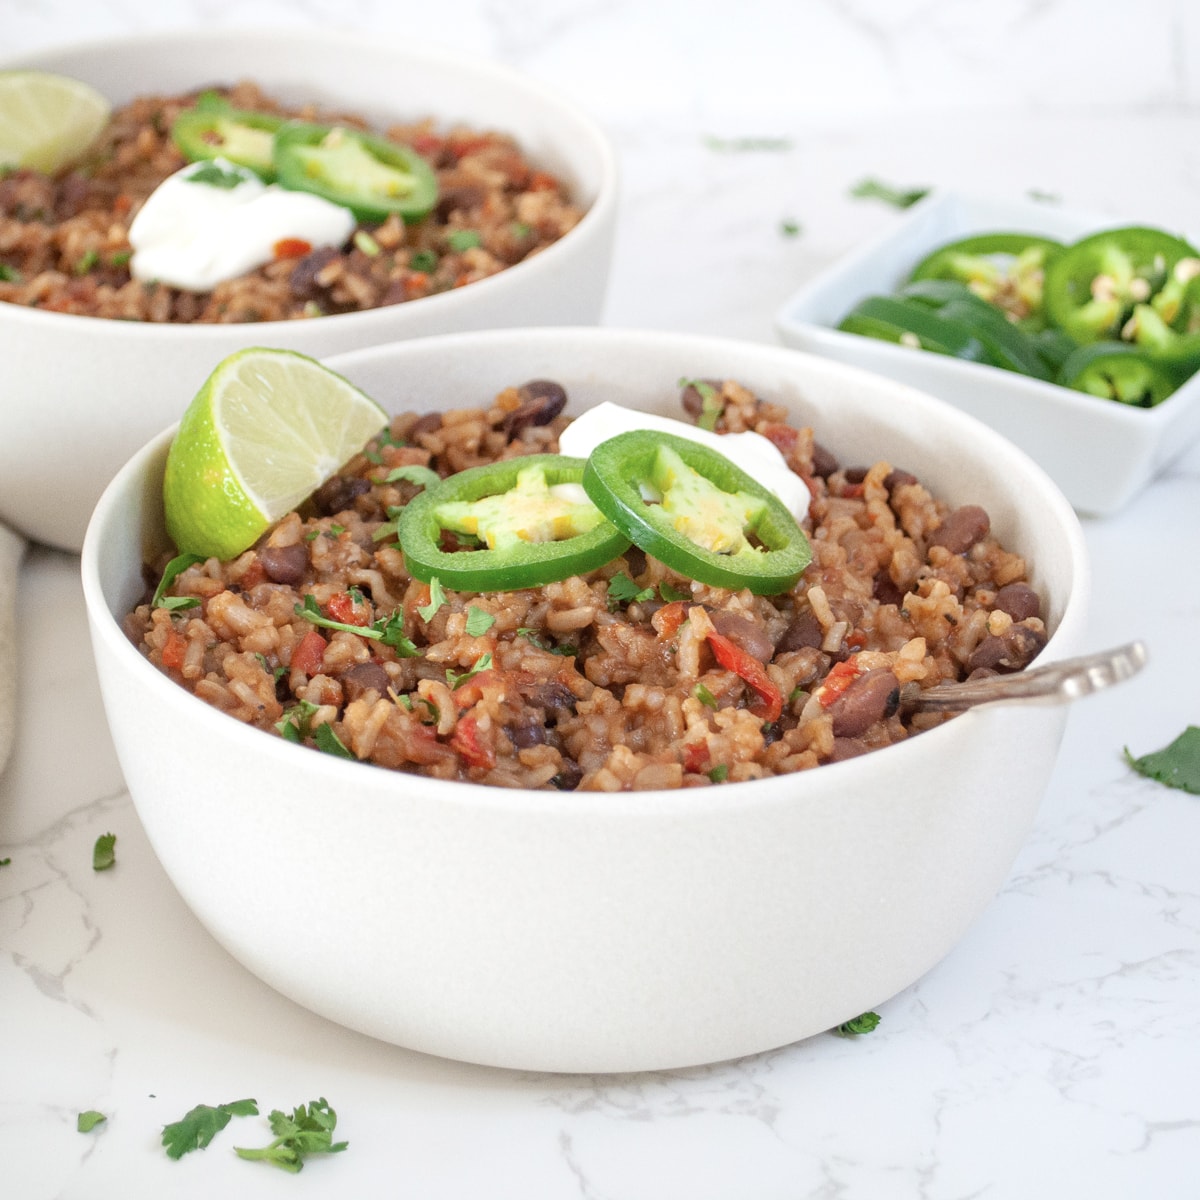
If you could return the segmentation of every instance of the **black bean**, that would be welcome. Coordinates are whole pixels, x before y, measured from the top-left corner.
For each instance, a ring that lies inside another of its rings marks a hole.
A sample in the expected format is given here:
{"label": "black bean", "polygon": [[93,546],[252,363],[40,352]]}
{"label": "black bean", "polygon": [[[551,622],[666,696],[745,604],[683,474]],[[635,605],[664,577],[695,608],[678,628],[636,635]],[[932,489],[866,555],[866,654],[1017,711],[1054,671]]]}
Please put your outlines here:
{"label": "black bean", "polygon": [[873,587],[873,597],[882,605],[894,605],[899,608],[903,603],[904,593],[894,582],[886,569],[882,569],[874,576]]}
{"label": "black bean", "polygon": [[704,408],[704,397],[697,383],[702,383],[713,389],[718,396],[721,392],[723,387],[723,381],[716,379],[706,379],[689,382],[681,389],[680,402],[686,413],[695,419],[700,417]]}
{"label": "black bean", "polygon": [[438,220],[443,223],[447,222],[451,214],[456,211],[472,209],[480,205],[485,199],[485,193],[482,187],[470,185],[448,186],[441,190],[435,209]]}
{"label": "black bean", "polygon": [[358,699],[369,690],[373,690],[381,697],[386,696],[391,683],[390,676],[380,663],[366,662],[354,665],[340,677],[345,702],[351,702]]}
{"label": "black bean", "polygon": [[814,441],[812,453],[813,473],[816,477],[827,478],[839,469],[839,463],[836,457],[818,442]]}
{"label": "black bean", "polygon": [[953,554],[964,554],[987,535],[990,529],[990,520],[986,510],[976,505],[965,505],[950,512],[942,523],[934,532],[930,540],[930,545],[943,547]]}
{"label": "black bean", "polygon": [[332,261],[339,256],[338,250],[329,246],[317,249],[298,260],[289,277],[289,289],[296,298],[306,300],[318,299],[323,293],[323,289],[315,277]]}
{"label": "black bean", "polygon": [[1022,621],[1029,618],[1040,617],[1040,599],[1036,592],[1025,582],[1015,582],[1001,587],[996,594],[994,608],[1006,613],[1016,621]]}
{"label": "black bean", "polygon": [[893,469],[884,480],[884,485],[890,492],[901,486],[911,485],[918,482],[917,477],[909,472],[901,469]]}
{"label": "black bean", "polygon": [[504,727],[504,731],[514,746],[519,749],[545,744],[548,740],[546,727],[542,719],[534,712],[524,712],[510,724]]}
{"label": "black bean", "polygon": [[414,440],[418,435],[439,431],[442,425],[442,415],[438,413],[427,413],[418,418],[409,429],[407,434],[408,440]]}
{"label": "black bean", "polygon": [[860,736],[877,722],[893,715],[898,708],[900,696],[899,682],[888,668],[878,668],[866,672],[855,679],[829,707],[834,737],[851,738]]}
{"label": "black bean", "polygon": [[295,585],[302,581],[309,562],[307,546],[301,542],[284,546],[267,546],[259,553],[259,559],[268,578],[277,583]]}
{"label": "black bean", "polygon": [[531,705],[547,709],[574,709],[577,702],[575,695],[566,685],[556,680],[536,680],[519,688],[520,692]]}
{"label": "black bean", "polygon": [[646,567],[646,553],[635,545],[631,545],[623,554],[627,567],[627,572],[631,578],[636,580],[644,571]]}
{"label": "black bean", "polygon": [[843,473],[843,477],[848,484],[859,484],[864,481],[868,472],[868,467],[847,467]]}
{"label": "black bean", "polygon": [[779,654],[796,651],[805,648],[819,648],[824,638],[824,633],[820,623],[811,609],[806,608],[795,617],[787,627],[776,645],[775,650]]}
{"label": "black bean", "polygon": [[731,641],[760,662],[769,662],[775,652],[776,647],[764,629],[755,621],[736,613],[725,611],[714,611],[710,614],[712,623],[717,632]]}
{"label": "black bean", "polygon": [[367,479],[356,476],[335,475],[319,487],[312,497],[313,506],[320,516],[331,516],[350,508],[357,497],[369,491],[372,486]]}
{"label": "black bean", "polygon": [[968,659],[966,665],[968,671],[973,672],[982,668],[990,668],[1002,674],[1021,670],[1031,662],[1046,644],[1047,636],[1044,632],[1019,624],[1014,624],[1002,636],[987,635],[976,647]]}
{"label": "black bean", "polygon": [[561,413],[567,401],[566,391],[558,383],[547,380],[532,380],[518,389],[519,406],[505,416],[500,428],[510,442],[514,440],[529,426],[546,426]]}
{"label": "black bean", "polygon": [[563,755],[561,771],[550,780],[551,784],[559,790],[572,791],[576,789],[581,781],[583,776],[582,768],[573,760]]}

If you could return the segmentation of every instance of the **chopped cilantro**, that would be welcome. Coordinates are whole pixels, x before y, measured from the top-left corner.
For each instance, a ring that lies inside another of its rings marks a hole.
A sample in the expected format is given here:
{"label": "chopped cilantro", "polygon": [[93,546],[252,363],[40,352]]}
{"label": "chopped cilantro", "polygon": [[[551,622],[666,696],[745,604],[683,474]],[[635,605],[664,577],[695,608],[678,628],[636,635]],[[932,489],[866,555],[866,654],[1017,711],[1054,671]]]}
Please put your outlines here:
{"label": "chopped cilantro", "polygon": [[485,652],[470,669],[462,673],[455,672],[451,669],[447,669],[447,684],[453,690],[459,686],[468,679],[481,672],[489,669],[492,664],[492,652]]}
{"label": "chopped cilantro", "polygon": [[514,237],[521,239],[528,237],[532,232],[532,227],[527,223],[519,221],[514,221],[511,226],[511,230]]}
{"label": "chopped cilantro", "polygon": [[766,151],[778,152],[790,150],[792,146],[791,140],[783,137],[744,136],[740,137],[724,138],[711,134],[705,136],[704,143],[708,149],[723,153],[732,153]]}
{"label": "chopped cilantro", "polygon": [[448,235],[447,242],[452,251],[461,252],[480,246],[482,242],[481,234],[474,230],[455,230]]}
{"label": "chopped cilantro", "polygon": [[469,636],[476,637],[483,635],[494,625],[496,618],[491,614],[473,605],[467,609],[466,631]]}
{"label": "chopped cilantro", "polygon": [[99,261],[99,254],[94,248],[86,251],[75,265],[74,270],[77,275],[83,275],[88,273],[96,266]]}
{"label": "chopped cilantro", "polygon": [[716,710],[718,707],[718,702],[709,689],[702,682],[695,685],[694,693],[697,699],[703,704],[711,709]]}
{"label": "chopped cilantro", "polygon": [[112,833],[107,833],[98,837],[93,847],[93,871],[107,870],[115,864],[115,849],[116,835]]}
{"label": "chopped cilantro", "polygon": [[77,1118],[77,1131],[81,1133],[87,1133],[92,1131],[100,1124],[106,1121],[106,1115],[96,1110],[89,1110],[78,1113]]}
{"label": "chopped cilantro", "polygon": [[803,226],[793,218],[784,218],[780,224],[780,232],[784,237],[793,238],[798,237],[803,231]]}
{"label": "chopped cilantro", "polygon": [[110,255],[109,262],[112,267],[121,267],[127,265],[131,259],[133,254],[132,250],[117,251]]}
{"label": "chopped cilantro", "polygon": [[152,607],[173,611],[200,606],[200,600],[194,597],[180,597],[166,596],[165,592],[182,572],[191,566],[205,561],[204,556],[192,554],[182,554],[172,559],[167,565],[151,602]]}
{"label": "chopped cilantro", "polygon": [[398,525],[404,511],[404,506],[387,506],[387,512],[388,520],[377,527],[372,534],[372,540],[376,542],[381,541],[388,537],[397,535]]}
{"label": "chopped cilantro", "polygon": [[215,1106],[199,1105],[190,1110],[182,1119],[164,1126],[162,1133],[162,1143],[169,1158],[177,1160],[189,1151],[206,1148],[217,1133],[224,1129],[232,1116],[257,1115],[259,1111],[255,1099],[245,1099]]}
{"label": "chopped cilantro", "polygon": [[875,1012],[866,1012],[839,1025],[835,1032],[842,1036],[855,1036],[871,1032],[879,1025],[881,1018]]}
{"label": "chopped cilantro", "polygon": [[0,261],[0,282],[20,283],[22,279],[20,272],[15,268]]}
{"label": "chopped cilantro", "polygon": [[726,781],[728,775],[728,766],[725,764],[719,764],[711,769],[708,773],[709,779],[714,783]]}
{"label": "chopped cilantro", "polygon": [[905,189],[899,189],[873,178],[865,178],[850,189],[850,195],[856,198],[877,199],[896,208],[907,209],[926,196],[931,190],[927,187],[917,187]]}
{"label": "chopped cilantro", "polygon": [[427,273],[433,272],[439,263],[437,254],[429,250],[421,250],[412,255],[409,262],[410,269],[416,272]]}
{"label": "chopped cilantro", "polygon": [[519,627],[516,632],[518,636],[524,637],[536,647],[548,652],[564,656],[574,656],[578,654],[578,649],[570,644],[555,645],[539,631],[532,627]]}
{"label": "chopped cilantro", "polygon": [[385,478],[376,482],[383,484],[388,484],[404,481],[428,489],[441,482],[441,477],[433,469],[417,464],[410,464],[392,469]]}
{"label": "chopped cilantro", "polygon": [[658,590],[660,597],[665,603],[669,603],[686,600],[690,594],[674,587],[669,582],[663,582],[659,584]]}
{"label": "chopped cilantro", "polygon": [[414,643],[403,634],[403,614],[398,610],[387,617],[380,617],[370,626],[361,626],[332,619],[323,614],[314,596],[310,593],[305,595],[303,604],[295,604],[292,612],[317,626],[348,632],[373,640],[377,640],[395,649],[400,657],[414,657],[420,653]]}
{"label": "chopped cilantro", "polygon": [[614,610],[617,605],[622,604],[646,602],[654,596],[654,586],[639,589],[635,582],[625,572],[619,572],[607,582],[607,590],[608,602],[610,610]]}
{"label": "chopped cilantro", "polygon": [[1190,725],[1166,747],[1135,759],[1126,747],[1124,751],[1126,760],[1135,771],[1168,786],[1200,795],[1200,727]]}
{"label": "chopped cilantro", "polygon": [[417,612],[426,623],[430,621],[439,609],[445,604],[447,599],[446,594],[437,576],[433,576],[429,581],[430,597],[429,604],[417,607]]}
{"label": "chopped cilantro", "polygon": [[314,741],[318,749],[338,757],[354,760],[356,756],[344,745],[330,724],[326,723],[317,727],[313,735]]}
{"label": "chopped cilantro", "polygon": [[297,704],[284,711],[281,720],[274,725],[284,739],[296,743],[302,743],[311,732],[311,719],[318,710],[318,706],[308,700],[300,700]]}
{"label": "chopped cilantro", "polygon": [[260,1148],[234,1147],[238,1157],[253,1161],[263,1161],[292,1173],[298,1172],[302,1169],[305,1158],[312,1154],[341,1152],[347,1148],[348,1141],[333,1143],[332,1136],[338,1117],[325,1098],[321,1098],[306,1105],[298,1105],[289,1116],[278,1110],[272,1110],[268,1119],[274,1139],[268,1146]]}
{"label": "chopped cilantro", "polygon": [[221,189],[230,190],[237,188],[246,180],[247,176],[237,169],[225,169],[215,162],[210,161],[183,177],[187,182],[207,185]]}

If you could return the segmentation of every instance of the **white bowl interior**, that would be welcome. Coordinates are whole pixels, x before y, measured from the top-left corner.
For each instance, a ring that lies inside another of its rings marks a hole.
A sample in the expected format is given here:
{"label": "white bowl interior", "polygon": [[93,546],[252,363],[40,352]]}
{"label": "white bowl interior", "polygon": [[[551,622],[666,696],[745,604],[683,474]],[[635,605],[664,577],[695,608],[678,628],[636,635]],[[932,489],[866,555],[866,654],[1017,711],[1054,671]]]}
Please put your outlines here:
{"label": "white bowl interior", "polygon": [[593,120],[534,83],[503,67],[410,46],[396,40],[311,31],[263,31],[155,35],[46,51],[4,64],[61,72],[90,82],[116,103],[150,92],[171,93],[246,77],[287,101],[312,99],[386,123],[432,115],[441,126],[458,123],[510,132],[532,159],[560,175],[588,210],[578,226],[539,255],[468,287],[404,304],[311,320],[236,325],[174,326],[114,321],[0,305],[0,358],[10,365],[5,402],[23,414],[0,441],[0,519],[39,541],[78,551],[91,510],[105,484],[138,446],[179,415],[217,361],[237,349],[255,344],[292,348],[320,357],[397,339],[472,329],[596,322],[603,306],[616,219],[617,172],[612,143]]}
{"label": "white bowl interior", "polygon": [[835,326],[867,295],[893,293],[923,257],[943,244],[981,232],[1004,231],[1030,232],[1072,241],[1091,232],[1129,222],[1045,204],[989,201],[940,192],[922,201],[894,228],[843,259],[794,293],[776,315],[777,333],[786,344],[879,373],[927,391],[986,422],[1021,447],[1049,472],[1079,511],[1100,516],[1119,510],[1200,433],[1200,377],[1194,377],[1160,406],[1146,411],[1103,401],[1018,374],[838,331]]}
{"label": "white bowl interior", "polygon": [[[240,725],[185,693],[144,661],[118,628],[120,617],[140,595],[142,552],[162,544],[158,490],[169,430],[130,461],[98,504],[83,553],[83,579],[106,710],[127,782],[155,850],[187,903],[229,952],[282,993],[345,1025],[416,1049],[493,1065],[560,1071],[642,1070],[706,1062],[767,1049],[821,1031],[894,995],[944,956],[998,889],[1026,833],[1053,765],[1066,716],[1061,709],[1002,708],[976,711],[890,750],[794,776],[696,791],[603,795],[505,791],[419,779],[309,753]],[[1021,453],[969,418],[896,384],[786,350],[678,336],[595,330],[530,330],[431,339],[357,352],[332,363],[390,409],[437,409],[485,401],[501,387],[533,377],[555,377],[569,389],[572,413],[605,398],[674,413],[680,375],[730,375],[815,422],[819,438],[849,463],[888,455],[954,501],[987,505],[999,537],[1028,555],[1054,631],[1044,657],[1067,657],[1081,649],[1089,578],[1080,529],[1063,496]],[[311,931],[302,956],[278,940],[279,923],[300,921]]]}

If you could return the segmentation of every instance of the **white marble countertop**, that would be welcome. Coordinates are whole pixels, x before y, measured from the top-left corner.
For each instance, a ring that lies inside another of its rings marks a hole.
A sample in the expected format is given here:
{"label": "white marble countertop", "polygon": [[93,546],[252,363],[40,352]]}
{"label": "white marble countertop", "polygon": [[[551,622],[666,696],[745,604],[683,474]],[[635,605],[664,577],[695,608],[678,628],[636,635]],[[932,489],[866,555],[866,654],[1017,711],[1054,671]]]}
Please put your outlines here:
{"label": "white marble countertop", "polygon": [[[997,899],[940,966],[879,1008],[880,1027],[856,1040],[827,1035],[747,1059],[684,1071],[617,1077],[538,1076],[454,1064],[375,1042],[309,1014],[260,983],[216,945],[180,901],[146,842],[109,743],[88,643],[76,557],[33,547],[18,578],[19,711],[14,753],[0,786],[0,934],[0,1194],[18,1200],[297,1195],[612,1200],[837,1197],[841,1200],[1037,1200],[1195,1197],[1200,1169],[1200,801],[1132,774],[1120,752],[1157,750],[1200,716],[1200,538],[1200,447],[1194,447],[1118,516],[1084,522],[1095,575],[1090,641],[1097,647],[1144,638],[1151,663],[1133,682],[1077,704],[1034,830]],[[1030,79],[1048,68],[1044,56],[1026,66],[1019,103],[994,111],[913,114],[938,92],[913,66],[913,43],[898,22],[861,33],[880,53],[889,94],[859,105],[794,104],[776,60],[738,104],[663,99],[653,121],[635,120],[609,88],[574,71],[585,17],[603,25],[602,47],[637,26],[635,6],[568,5],[559,29],[550,4],[467,5],[466,49],[495,54],[559,83],[569,79],[607,118],[624,160],[624,203],[606,323],[710,332],[772,342],[774,310],[811,273],[898,218],[887,206],[848,196],[864,175],[1020,199],[1034,189],[1123,219],[1199,230],[1200,124],[1195,19],[1181,2],[1143,5],[1138,19],[1174,21],[1175,48],[1150,46],[1171,69],[1124,105],[1038,105]],[[207,1151],[169,1162],[158,1143],[161,1127],[195,1105],[251,1096],[280,1109],[323,1094],[335,1106],[349,1151],[293,1177],[234,1158],[229,1131]],[[119,33],[144,25],[119,6],[45,2],[18,14],[13,52],[55,42],[73,14],[76,33]],[[944,78],[957,86],[987,40],[942,15],[938,30],[957,55]],[[233,8],[198,0],[161,6],[159,25],[194,17],[232,23]],[[856,54],[867,3],[821,6]],[[1066,1],[1012,9],[1026,20],[1096,19]],[[708,136],[787,139],[774,150],[719,152]],[[94,873],[91,846],[105,831],[117,834],[117,866]],[[1001,55],[1023,45],[991,5]],[[76,1114],[93,1108],[109,1116],[92,1134],[76,1132]],[[946,7],[982,29],[982,9]],[[343,24],[385,7],[357,3]],[[284,6],[266,2],[249,15],[276,17]],[[315,23],[320,4],[288,9]]]}

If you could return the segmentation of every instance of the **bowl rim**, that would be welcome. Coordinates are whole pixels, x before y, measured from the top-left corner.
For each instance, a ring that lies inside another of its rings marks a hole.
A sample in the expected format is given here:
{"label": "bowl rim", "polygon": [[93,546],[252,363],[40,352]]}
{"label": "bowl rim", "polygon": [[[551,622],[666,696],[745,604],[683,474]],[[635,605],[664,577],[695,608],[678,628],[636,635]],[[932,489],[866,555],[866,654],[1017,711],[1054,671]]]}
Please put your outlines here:
{"label": "bowl rim", "polygon": [[[317,756],[309,770],[325,772],[340,796],[354,795],[355,771],[371,770],[381,786],[418,791],[423,802],[576,817],[604,812],[654,819],[754,805],[759,810],[792,805],[798,798],[795,780],[812,775],[807,771],[704,788],[652,789],[629,792],[561,792],[443,780],[346,760],[266,735],[196,698],[150,664],[125,635],[120,618],[109,609],[102,582],[103,537],[127,491],[139,490],[156,458],[164,455],[179,423],[174,423],[151,439],[124,464],[105,489],[92,514],[82,548],[80,569],[83,593],[93,639],[122,660],[146,684],[151,700],[192,707],[192,719],[254,757],[278,756],[281,767],[295,769],[300,749]],[[924,392],[875,373],[793,349],[706,335],[603,327],[567,326],[462,332],[410,339],[327,356],[332,368],[340,371],[348,360],[417,356],[436,349],[451,355],[460,348],[512,343],[544,346],[549,342],[675,347],[698,346],[759,358],[784,370],[810,371],[873,388],[885,387],[908,404],[936,411],[938,419],[989,442],[989,458],[1018,467],[1064,534],[1071,563],[1070,591],[1047,645],[1046,663],[1063,656],[1054,643],[1082,635],[1091,581],[1090,563],[1079,518],[1048,474],[1016,446],[977,419]],[[986,736],[991,717],[1006,706],[971,710],[905,741],[884,748],[889,766],[898,767],[915,754],[949,753],[971,736]],[[815,768],[824,781],[864,772],[863,763],[879,763],[878,750],[859,757]]]}
{"label": "bowl rim", "polygon": [[[466,287],[394,305],[320,316],[321,329],[339,329],[352,319],[360,329],[378,324],[377,337],[392,336],[397,319],[415,303],[421,313],[432,314],[465,303],[464,296],[487,297],[523,283],[528,276],[553,275],[563,255],[571,253],[582,235],[600,234],[615,218],[620,179],[619,163],[614,143],[600,122],[575,102],[540,81],[494,59],[459,53],[431,42],[408,42],[391,33],[369,38],[349,31],[301,27],[276,30],[266,26],[248,26],[234,30],[239,41],[260,38],[278,48],[283,43],[332,45],[347,51],[368,46],[377,51],[382,44],[396,53],[398,61],[409,60],[476,74],[496,85],[527,96],[551,110],[558,110],[576,126],[573,137],[584,136],[598,168],[595,194],[578,223],[541,252]],[[151,54],[160,46],[200,45],[219,51],[229,45],[230,29],[137,32],[126,36],[89,39],[39,48],[16,56],[0,56],[0,70],[46,70],[46,61],[76,56],[103,56],[117,50],[135,49]],[[0,302],[0,320],[27,321],[34,326],[64,322],[66,331],[80,323],[131,339],[173,336],[166,331],[187,329],[189,338],[218,340],[229,335],[230,325],[138,321],[44,310]],[[255,328],[267,331],[297,325],[295,318],[253,323]]]}
{"label": "bowl rim", "polygon": [[[869,270],[879,255],[904,245],[931,215],[961,206],[1010,211],[1016,220],[1024,213],[1033,218],[1029,232],[1038,233],[1036,217],[1048,212],[1070,224],[1077,223],[1099,229],[1124,227],[1134,223],[1091,211],[1056,205],[1052,208],[1029,201],[987,199],[949,188],[935,189],[911,206],[894,226],[879,233],[833,261],[791,293],[776,311],[773,325],[781,339],[799,338],[804,350],[819,346],[853,347],[871,364],[867,369],[880,372],[899,355],[915,353],[911,349],[850,333],[808,317],[794,315],[797,308],[803,310],[825,289]],[[1023,391],[1046,402],[1060,405],[1073,415],[1135,430],[1171,422],[1177,412],[1200,397],[1200,370],[1159,404],[1146,409],[1115,402],[1097,404],[1100,399],[1054,383],[982,363],[926,352],[921,357],[922,370],[965,386],[978,382],[977,370],[984,367],[994,388]],[[973,227],[960,235],[986,231],[983,226]],[[863,295],[876,293],[864,285]]]}

